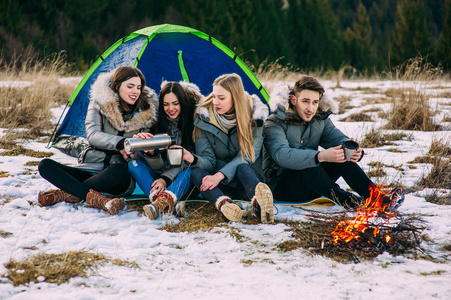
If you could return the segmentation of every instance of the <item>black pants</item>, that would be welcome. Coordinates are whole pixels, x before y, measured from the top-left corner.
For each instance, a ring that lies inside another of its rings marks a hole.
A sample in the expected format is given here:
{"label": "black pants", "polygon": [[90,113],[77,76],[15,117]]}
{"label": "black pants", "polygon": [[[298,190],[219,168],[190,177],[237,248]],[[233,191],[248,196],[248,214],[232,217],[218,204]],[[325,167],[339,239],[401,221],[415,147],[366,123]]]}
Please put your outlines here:
{"label": "black pants", "polygon": [[38,167],[40,175],[48,181],[60,189],[75,196],[81,200],[85,200],[86,196],[90,189],[115,195],[120,195],[126,192],[130,185],[131,178],[127,169],[127,166],[123,164],[113,164],[96,174],[93,174],[87,171],[72,167],[66,166],[50,159],[46,158],[41,161]]}
{"label": "black pants", "polygon": [[[274,193],[275,198],[280,201],[305,202],[321,196],[325,196],[338,202],[339,204],[353,206],[351,202],[364,200],[370,195],[369,186],[374,186],[374,184],[367,176],[361,168],[356,163],[348,162],[344,163],[322,163],[317,167],[300,170],[296,170],[286,169],[279,177],[278,182],[275,188]],[[364,199],[356,199],[353,194],[342,189],[335,183],[341,176],[351,188],[360,195]]]}

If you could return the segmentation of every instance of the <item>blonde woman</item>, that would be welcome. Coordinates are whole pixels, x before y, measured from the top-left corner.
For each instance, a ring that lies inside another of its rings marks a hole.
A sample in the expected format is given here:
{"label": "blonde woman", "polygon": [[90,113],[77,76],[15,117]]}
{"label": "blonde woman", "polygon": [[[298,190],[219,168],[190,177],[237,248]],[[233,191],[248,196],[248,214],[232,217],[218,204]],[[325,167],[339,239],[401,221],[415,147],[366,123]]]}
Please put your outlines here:
{"label": "blonde woman", "polygon": [[199,106],[196,111],[194,125],[193,138],[195,142],[196,154],[189,158],[192,167],[191,180],[194,185],[198,187],[203,197],[216,206],[229,221],[241,221],[247,214],[231,198],[247,198],[252,201],[254,213],[261,219],[262,223],[270,223],[274,222],[273,200],[271,191],[267,185],[261,182],[257,174],[261,172],[261,163],[259,158],[263,141],[262,134],[263,124],[268,115],[268,109],[256,95],[249,96],[245,91],[240,77],[236,74],[226,74],[217,78],[213,84],[213,91]]}

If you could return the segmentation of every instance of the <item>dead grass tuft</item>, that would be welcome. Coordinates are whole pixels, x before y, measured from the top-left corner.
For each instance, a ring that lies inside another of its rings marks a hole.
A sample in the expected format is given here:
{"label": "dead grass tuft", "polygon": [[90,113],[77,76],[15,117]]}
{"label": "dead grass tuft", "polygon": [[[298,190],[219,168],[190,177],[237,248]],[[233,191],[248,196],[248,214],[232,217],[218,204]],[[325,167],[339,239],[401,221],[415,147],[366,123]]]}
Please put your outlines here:
{"label": "dead grass tuft", "polygon": [[117,259],[112,259],[100,254],[96,254],[85,251],[72,251],[59,254],[40,254],[33,256],[22,262],[11,260],[4,265],[8,271],[7,276],[12,282],[14,286],[25,285],[34,282],[45,282],[57,284],[61,284],[67,282],[74,277],[88,277],[90,272],[94,272],[96,268],[107,263],[119,266],[123,266],[131,268],[140,268],[136,262],[130,262]]}
{"label": "dead grass tuft", "polygon": [[292,65],[289,64],[283,65],[279,62],[285,58],[281,57],[276,60],[272,62],[268,62],[268,60],[263,61],[257,68],[252,65],[251,64],[250,68],[256,76],[262,82],[276,82],[281,81],[290,82],[294,82],[299,79],[299,69],[295,69]]}
{"label": "dead grass tuft", "polygon": [[383,134],[379,131],[374,128],[364,137],[364,139],[359,143],[362,148],[374,148],[381,147],[387,145],[393,145],[394,141],[406,139],[410,139],[410,138],[407,134],[400,132],[399,133]]}
{"label": "dead grass tuft", "polygon": [[[451,98],[451,92],[449,91],[441,91],[443,92],[439,92],[435,94],[434,93],[434,97],[439,98]],[[435,90],[441,87],[437,87],[436,88],[432,88]],[[446,87],[442,87],[443,88],[448,88]]]}
{"label": "dead grass tuft", "polygon": [[3,238],[7,238],[13,235],[12,233],[1,230],[0,231],[0,236]]}
{"label": "dead grass tuft", "polygon": [[396,80],[411,81],[430,81],[440,79],[442,78],[444,74],[441,66],[434,66],[429,62],[427,57],[422,57],[420,54],[416,57],[408,60],[402,64],[390,70],[386,73],[388,79]]}
{"label": "dead grass tuft", "polygon": [[347,122],[373,122],[373,119],[368,115],[363,112],[359,112],[359,113],[352,114],[340,120],[340,121]]}
{"label": "dead grass tuft", "polygon": [[[429,174],[425,175],[421,179],[418,184],[420,187],[427,188],[442,188],[449,189],[451,186],[451,146],[450,142],[442,139],[438,140],[434,139],[431,144],[429,151],[423,159],[425,161],[432,164],[432,168]],[[421,156],[414,159],[417,160],[421,160]]]}
{"label": "dead grass tuft", "polygon": [[442,195],[437,194],[439,193],[433,193],[429,195],[428,195],[425,197],[426,201],[432,203],[440,205],[451,205],[451,195],[446,195],[448,196]]}
{"label": "dead grass tuft", "polygon": [[365,94],[375,94],[379,93],[379,89],[378,88],[370,87],[358,87],[354,88],[347,89],[350,91],[360,91],[364,93]]}
{"label": "dead grass tuft", "polygon": [[10,176],[9,172],[5,171],[0,171],[0,178],[10,177],[8,176]]}
{"label": "dead grass tuft", "polygon": [[339,110],[338,114],[342,114],[347,110],[352,108],[354,107],[349,104],[350,103],[351,97],[349,96],[342,95],[333,99],[336,100],[338,102]]}
{"label": "dead grass tuft", "polygon": [[60,83],[59,79],[65,74],[69,72],[70,66],[65,61],[65,57],[61,55],[54,55],[39,61],[33,61],[25,63],[20,66],[14,63],[5,66],[0,73],[1,80],[21,80],[17,83],[24,86],[17,86],[13,85],[0,87],[0,127],[5,128],[27,128],[29,138],[35,138],[46,134],[54,127],[50,121],[52,116],[50,109],[67,102],[75,87],[73,86]]}
{"label": "dead grass tuft", "polygon": [[27,149],[20,145],[17,145],[11,149],[7,150],[4,151],[0,153],[0,156],[17,156],[21,155],[38,158],[43,158],[50,157],[54,155],[54,153],[50,152],[45,152],[35,151],[31,149]]}
{"label": "dead grass tuft", "polygon": [[227,226],[225,222],[226,222],[222,215],[214,206],[209,203],[189,203],[186,208],[188,215],[184,218],[180,220],[177,224],[165,224],[162,229],[171,232],[189,232],[208,231],[214,228]]}
{"label": "dead grass tuft", "polygon": [[[441,126],[434,124],[433,119],[435,112],[433,112],[428,102],[429,98],[421,91],[407,92],[403,91],[400,96],[392,96],[392,105],[393,103],[392,111],[386,114],[388,122],[383,128],[387,129],[404,130],[410,130],[433,131],[439,130]],[[384,117],[384,114],[380,114],[381,117]]]}
{"label": "dead grass tuft", "polygon": [[72,251],[67,253],[57,254],[39,254],[30,258],[23,262],[19,262],[11,260],[4,265],[8,270],[7,278],[11,280],[14,286],[17,286],[34,282],[39,282],[44,281],[49,283],[62,284],[77,276],[87,277],[87,272],[93,270],[98,266],[104,264],[108,259],[104,256],[99,254],[95,254],[83,251]]}

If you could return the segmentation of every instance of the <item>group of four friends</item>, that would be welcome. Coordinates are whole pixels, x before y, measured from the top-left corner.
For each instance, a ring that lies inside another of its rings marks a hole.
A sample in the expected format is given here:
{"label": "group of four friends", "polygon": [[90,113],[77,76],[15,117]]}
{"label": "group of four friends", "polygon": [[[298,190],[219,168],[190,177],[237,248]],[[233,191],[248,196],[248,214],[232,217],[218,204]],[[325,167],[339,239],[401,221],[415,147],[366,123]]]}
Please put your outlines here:
{"label": "group of four friends", "polygon": [[[85,200],[87,207],[100,208],[114,215],[125,207],[124,197],[132,193],[136,183],[149,196],[150,204],[144,206],[144,213],[153,220],[165,211],[174,209],[178,201],[187,197],[193,186],[230,221],[241,221],[250,214],[231,199],[251,199],[253,213],[264,223],[274,223],[273,201],[305,202],[323,195],[346,207],[355,207],[363,203],[370,195],[370,187],[374,185],[357,163],[364,156],[360,147],[347,161],[341,143],[351,139],[334,126],[329,116],[336,108],[335,102],[327,96],[321,84],[314,77],[302,76],[293,86],[281,85],[273,89],[270,99],[271,115],[267,107],[257,96],[247,94],[238,74],[226,74],[214,79],[212,93],[205,98],[194,83],[163,81],[159,95],[147,86],[142,72],[134,67],[124,66],[98,76],[91,90],[91,97],[86,117],[86,136],[90,146],[81,153],[78,167],[67,166],[50,159],[41,160],[38,168],[40,175],[59,189],[39,193],[38,201],[41,206],[50,206],[60,202],[78,203]],[[176,143],[170,148],[183,148],[183,164],[175,168],[168,162],[167,151],[160,149],[143,150],[129,154],[124,151],[125,138],[153,139],[154,134],[166,133],[175,138]],[[385,196],[392,208],[399,206],[404,198],[401,190],[397,189]],[[336,182],[341,176],[355,193],[342,189]]]}

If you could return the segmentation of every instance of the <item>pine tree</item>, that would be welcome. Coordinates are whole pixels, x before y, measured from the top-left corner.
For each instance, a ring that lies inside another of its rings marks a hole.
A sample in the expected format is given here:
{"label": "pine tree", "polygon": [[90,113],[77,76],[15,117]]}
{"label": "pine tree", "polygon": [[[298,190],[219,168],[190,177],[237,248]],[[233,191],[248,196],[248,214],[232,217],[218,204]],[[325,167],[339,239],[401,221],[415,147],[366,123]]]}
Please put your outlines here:
{"label": "pine tree", "polygon": [[427,25],[425,7],[421,1],[417,0],[400,0],[397,6],[397,14],[395,20],[395,28],[391,50],[392,61],[394,65],[398,65],[411,58],[414,58],[419,55],[426,56],[431,52],[431,42]]}
{"label": "pine tree", "polygon": [[352,24],[352,29],[348,28],[347,29],[344,34],[344,39],[346,47],[347,55],[350,59],[350,62],[353,67],[362,71],[367,70],[372,68],[376,62],[372,36],[373,36],[372,27],[370,23],[370,19],[367,10],[360,0],[357,10],[357,15]]}
{"label": "pine tree", "polygon": [[444,68],[451,71],[451,1],[449,1],[447,6],[446,15],[442,31],[440,35],[439,42],[439,48],[438,53],[439,59],[442,63]]}

